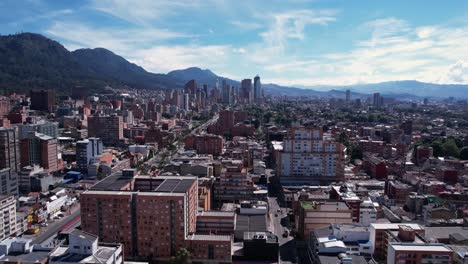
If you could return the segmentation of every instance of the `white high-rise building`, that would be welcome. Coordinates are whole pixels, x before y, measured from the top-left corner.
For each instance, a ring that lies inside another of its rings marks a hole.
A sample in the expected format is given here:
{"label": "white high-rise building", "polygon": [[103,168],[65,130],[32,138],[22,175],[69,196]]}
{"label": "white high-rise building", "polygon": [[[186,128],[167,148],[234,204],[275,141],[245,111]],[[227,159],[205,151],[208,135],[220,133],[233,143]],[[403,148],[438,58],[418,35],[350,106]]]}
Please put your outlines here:
{"label": "white high-rise building", "polygon": [[280,153],[278,159],[278,175],[282,183],[297,184],[316,184],[340,181],[344,179],[344,169],[345,147],[340,143],[324,139],[322,128],[294,128],[289,130],[283,142],[283,149]]}

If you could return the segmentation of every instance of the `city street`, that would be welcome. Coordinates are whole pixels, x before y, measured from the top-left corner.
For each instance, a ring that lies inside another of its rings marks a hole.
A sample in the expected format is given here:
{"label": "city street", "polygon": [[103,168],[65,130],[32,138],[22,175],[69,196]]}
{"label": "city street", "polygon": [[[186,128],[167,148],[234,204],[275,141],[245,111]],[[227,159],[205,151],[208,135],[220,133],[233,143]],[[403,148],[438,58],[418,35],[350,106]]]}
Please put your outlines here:
{"label": "city street", "polygon": [[70,224],[74,221],[76,221],[76,218],[80,216],[80,209],[79,205],[75,205],[77,206],[72,207],[70,213],[67,212],[65,217],[59,220],[53,220],[55,221],[48,223],[50,224],[46,227],[41,227],[40,232],[40,233],[30,236],[24,236],[33,239],[33,244],[42,244],[47,241],[56,236],[59,231],[63,228]]}
{"label": "city street", "polygon": [[288,208],[283,208],[279,205],[277,196],[280,196],[280,187],[276,186],[278,183],[274,179],[273,170],[267,170],[266,174],[268,178],[269,194],[268,200],[269,208],[270,230],[278,236],[280,248],[280,263],[297,263],[296,258],[296,250],[294,237],[291,236],[283,237],[284,230],[290,231],[289,226],[287,215]]}

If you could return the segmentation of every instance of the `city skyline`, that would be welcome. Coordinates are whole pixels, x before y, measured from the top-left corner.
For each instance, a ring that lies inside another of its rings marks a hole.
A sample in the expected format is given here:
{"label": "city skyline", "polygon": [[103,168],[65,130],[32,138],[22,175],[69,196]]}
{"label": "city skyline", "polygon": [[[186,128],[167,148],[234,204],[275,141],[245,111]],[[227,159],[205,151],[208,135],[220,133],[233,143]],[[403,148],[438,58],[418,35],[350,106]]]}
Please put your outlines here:
{"label": "city skyline", "polygon": [[152,72],[164,72],[193,66],[210,69],[220,75],[239,80],[258,72],[266,83],[303,86],[314,85],[336,85],[414,79],[419,81],[439,83],[468,83],[467,47],[463,44],[468,40],[468,20],[464,11],[467,4],[462,1],[452,1],[448,3],[432,3],[428,5],[421,1],[384,3],[339,1],[297,1],[268,3],[263,1],[252,1],[237,3],[230,1],[141,1],[135,2],[119,0],[60,3],[52,1],[35,0],[18,2],[8,1],[0,3],[1,23],[0,34],[12,34],[23,31],[40,33],[59,41],[68,49],[104,47]]}

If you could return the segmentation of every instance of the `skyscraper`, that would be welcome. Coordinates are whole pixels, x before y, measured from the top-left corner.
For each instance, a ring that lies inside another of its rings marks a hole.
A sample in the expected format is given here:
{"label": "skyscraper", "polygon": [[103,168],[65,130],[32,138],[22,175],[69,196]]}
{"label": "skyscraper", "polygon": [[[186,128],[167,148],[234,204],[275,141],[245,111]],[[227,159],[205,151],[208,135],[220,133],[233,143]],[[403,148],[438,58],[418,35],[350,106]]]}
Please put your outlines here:
{"label": "skyscraper", "polygon": [[198,88],[197,83],[195,80],[192,80],[188,81],[185,85],[184,92],[189,94],[192,95],[196,94],[197,88]]}
{"label": "skyscraper", "polygon": [[379,107],[383,106],[383,97],[379,94],[381,93],[374,93],[373,96],[373,106],[375,107]]}
{"label": "skyscraper", "polygon": [[186,111],[189,111],[190,109],[190,96],[187,92],[185,95],[184,93],[184,102],[183,107],[184,105],[183,109]]}
{"label": "skyscraper", "polygon": [[245,79],[241,81],[241,91],[240,96],[243,102],[246,103],[252,103],[253,99],[252,88],[252,79]]}
{"label": "skyscraper", "polygon": [[254,79],[254,98],[255,102],[260,102],[262,98],[262,87],[261,83],[260,78],[257,74]]}
{"label": "skyscraper", "polygon": [[227,81],[225,80],[223,80],[222,83],[222,100],[224,104],[230,104],[231,102],[231,86],[225,82]]}
{"label": "skyscraper", "polygon": [[0,169],[9,168],[15,172],[19,172],[21,167],[20,164],[20,154],[18,136],[16,130],[12,128],[5,128],[1,127],[0,130]]}
{"label": "skyscraper", "polygon": [[349,102],[351,99],[351,94],[350,90],[346,90],[346,102]]}
{"label": "skyscraper", "polygon": [[283,145],[284,147],[280,153],[278,159],[278,175],[282,183],[293,184],[314,184],[329,183],[335,181],[339,181],[344,179],[344,167],[345,147],[340,143],[325,139],[321,128],[303,128],[291,128],[285,137]]}

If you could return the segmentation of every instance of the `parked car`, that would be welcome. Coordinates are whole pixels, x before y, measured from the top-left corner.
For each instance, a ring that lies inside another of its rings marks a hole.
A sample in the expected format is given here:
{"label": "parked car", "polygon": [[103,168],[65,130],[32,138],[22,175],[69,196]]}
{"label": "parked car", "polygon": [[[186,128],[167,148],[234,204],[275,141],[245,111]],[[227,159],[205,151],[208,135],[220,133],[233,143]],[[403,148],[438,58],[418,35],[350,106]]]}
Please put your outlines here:
{"label": "parked car", "polygon": [[289,236],[289,231],[288,230],[284,230],[283,235],[282,236],[286,238],[287,237]]}

